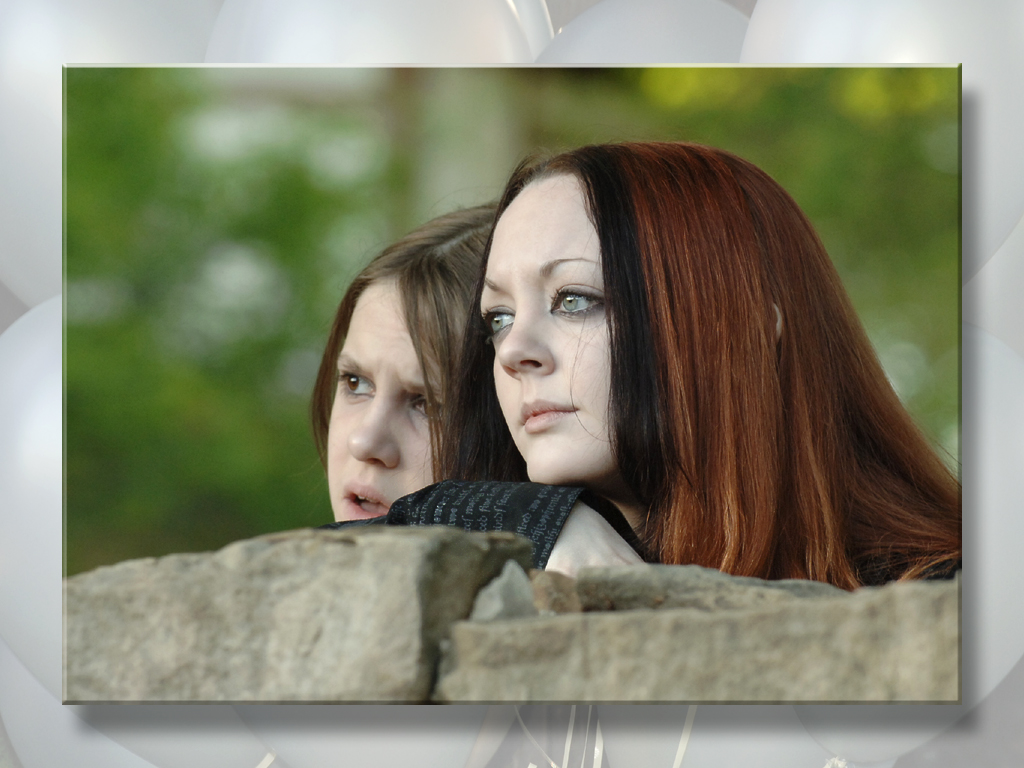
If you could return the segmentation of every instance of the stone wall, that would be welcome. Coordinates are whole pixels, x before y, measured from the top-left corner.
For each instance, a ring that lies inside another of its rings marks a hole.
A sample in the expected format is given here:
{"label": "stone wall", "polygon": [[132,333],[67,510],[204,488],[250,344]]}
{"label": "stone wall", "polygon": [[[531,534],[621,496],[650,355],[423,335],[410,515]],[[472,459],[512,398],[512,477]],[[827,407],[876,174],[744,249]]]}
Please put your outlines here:
{"label": "stone wall", "polygon": [[217,552],[130,561],[65,579],[65,701],[78,703],[101,701],[806,701],[957,701],[959,696],[959,581],[899,583],[849,593],[817,582],[745,579],[694,566],[636,566],[584,570],[576,580],[543,571],[528,573],[530,542],[508,534],[469,534],[443,527],[399,529],[371,527],[344,531],[299,530],[237,542]]}

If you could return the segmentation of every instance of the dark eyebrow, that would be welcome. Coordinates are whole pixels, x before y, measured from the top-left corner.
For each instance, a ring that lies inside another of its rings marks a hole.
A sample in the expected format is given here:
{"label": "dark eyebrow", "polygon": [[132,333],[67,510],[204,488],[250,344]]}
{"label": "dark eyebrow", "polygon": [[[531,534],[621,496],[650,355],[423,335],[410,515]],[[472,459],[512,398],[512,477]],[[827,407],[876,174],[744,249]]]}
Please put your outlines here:
{"label": "dark eyebrow", "polygon": [[[372,381],[373,377],[369,374],[365,368],[351,357],[344,353],[340,353],[337,360],[337,366],[340,371],[367,378]],[[400,376],[399,380],[403,389],[412,394],[417,395],[425,395],[426,391],[426,385],[425,381],[421,381],[411,380]]]}
{"label": "dark eyebrow", "polygon": [[[580,257],[573,258],[566,258],[556,259],[543,263],[540,269],[539,273],[542,278],[548,278],[556,268],[565,263],[578,261],[592,264],[600,267],[599,263],[593,260]],[[485,277],[484,282],[485,286],[495,292],[500,292],[501,290],[494,282]]]}
{"label": "dark eyebrow", "polygon": [[557,259],[544,263],[540,269],[540,275],[546,278],[559,266],[568,262],[580,261],[597,265],[599,264],[591,259],[587,259],[580,257],[576,257],[574,258],[567,258]]}
{"label": "dark eyebrow", "polygon": [[343,353],[340,353],[337,359],[336,364],[339,369],[344,369],[358,375],[363,375],[364,372],[361,365],[348,355]]}

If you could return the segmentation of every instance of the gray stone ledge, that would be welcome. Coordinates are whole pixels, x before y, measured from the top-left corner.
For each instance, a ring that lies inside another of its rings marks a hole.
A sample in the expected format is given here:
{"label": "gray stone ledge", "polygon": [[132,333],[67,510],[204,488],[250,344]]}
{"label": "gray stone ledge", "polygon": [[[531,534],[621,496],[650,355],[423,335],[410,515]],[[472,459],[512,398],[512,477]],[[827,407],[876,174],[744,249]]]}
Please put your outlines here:
{"label": "gray stone ledge", "polygon": [[[65,701],[79,703],[105,701],[317,701],[321,702],[532,701],[790,701],[957,701],[959,694],[959,581],[898,583],[849,593],[821,583],[740,578],[696,566],[637,566],[583,570],[577,581],[554,573],[532,572],[531,581],[508,560],[529,567],[531,542],[509,534],[470,534],[446,528],[368,528],[294,531],[237,542],[215,552],[130,561],[65,579]],[[466,620],[477,600],[476,620]]]}
{"label": "gray stone ledge", "polygon": [[[831,598],[815,584],[805,591],[813,599],[795,598],[791,589],[779,588],[788,598],[749,601],[755,607],[742,607],[743,600],[732,601],[725,610],[711,611],[698,599],[699,607],[581,613],[488,623],[457,622],[447,645],[435,698],[440,701],[647,701],[764,702],[775,701],[956,702],[959,697],[959,581],[898,583],[847,593],[837,589]],[[581,580],[606,583],[626,573],[581,574]],[[684,600],[678,595],[664,602]]]}
{"label": "gray stone ledge", "polygon": [[427,701],[433,684],[439,644],[453,621],[467,617],[478,590],[499,573],[509,558],[530,567],[530,541],[508,534],[468,534],[444,527],[409,529],[368,527],[345,531],[299,530],[237,542],[215,552],[129,561],[65,579],[65,701]]}
{"label": "gray stone ledge", "polygon": [[577,580],[577,589],[583,611],[596,611],[641,609],[693,608],[709,611],[763,607],[782,605],[799,598],[835,598],[848,594],[843,590],[821,582],[802,580],[783,580],[769,581],[756,578],[731,576],[716,570],[693,565],[676,566],[656,565],[583,568]]}

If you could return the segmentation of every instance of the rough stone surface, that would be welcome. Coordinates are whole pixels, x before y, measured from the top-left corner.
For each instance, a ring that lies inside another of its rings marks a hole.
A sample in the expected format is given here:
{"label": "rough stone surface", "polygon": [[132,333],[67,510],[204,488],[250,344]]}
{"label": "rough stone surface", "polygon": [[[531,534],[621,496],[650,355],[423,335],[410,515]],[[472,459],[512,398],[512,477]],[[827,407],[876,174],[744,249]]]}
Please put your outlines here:
{"label": "rough stone surface", "polygon": [[534,604],[541,614],[552,614],[578,612],[582,610],[575,579],[559,572],[553,571],[531,570],[530,575]]}
{"label": "rough stone surface", "polygon": [[959,696],[959,578],[953,581],[900,583],[810,599],[797,599],[790,589],[788,598],[754,600],[730,599],[725,610],[709,611],[706,607],[668,608],[581,613],[479,624],[457,621],[443,659],[435,699],[445,701],[956,701]]}
{"label": "rough stone surface", "polygon": [[65,699],[70,702],[107,701],[688,701],[692,702],[957,701],[959,694],[959,581],[900,583],[848,593],[820,583],[739,578],[695,566],[636,566],[582,571],[576,580],[557,573],[522,571],[530,562],[530,542],[508,534],[468,534],[445,527],[401,529],[371,527],[344,531],[297,531],[238,542],[216,552],[131,561],[65,580]]}
{"label": "rough stone surface", "polygon": [[218,700],[223,701],[427,701],[434,681],[439,646],[453,621],[468,617],[476,592],[499,572],[510,557],[530,567],[530,541],[508,534],[468,534],[445,527],[401,529],[370,527],[346,531],[301,530],[240,541],[214,553],[184,554],[126,562],[65,579],[65,700],[69,702]]}
{"label": "rough stone surface", "polygon": [[511,560],[506,562],[500,575],[480,590],[474,602],[470,620],[487,622],[496,620],[534,616],[539,614],[533,602],[533,593],[529,578],[521,566],[517,563]]}
{"label": "rough stone surface", "polygon": [[785,604],[797,598],[835,598],[846,594],[842,589],[821,582],[801,580],[786,580],[768,581],[755,578],[731,576],[716,570],[693,565],[680,566],[645,565],[582,569],[577,580],[577,590],[583,611],[598,611],[641,609],[691,608],[709,611],[732,609],[747,609]]}

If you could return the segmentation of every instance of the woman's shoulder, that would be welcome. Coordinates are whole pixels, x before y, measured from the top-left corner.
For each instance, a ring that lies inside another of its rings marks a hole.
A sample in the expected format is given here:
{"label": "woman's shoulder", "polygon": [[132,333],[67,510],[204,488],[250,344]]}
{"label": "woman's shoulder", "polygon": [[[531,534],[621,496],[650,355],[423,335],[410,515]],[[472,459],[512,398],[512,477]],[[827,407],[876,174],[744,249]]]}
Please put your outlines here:
{"label": "woman's shoulder", "polygon": [[389,524],[454,524],[456,519],[485,514],[490,517],[500,516],[506,511],[543,517],[552,512],[572,505],[584,490],[580,487],[546,485],[528,482],[477,480],[443,480],[394,501],[388,515]]}
{"label": "woman's shoulder", "polygon": [[426,487],[393,502],[385,518],[380,518],[383,524],[399,526],[420,526],[443,525],[467,531],[500,531],[513,532],[531,539],[534,544],[533,555],[534,567],[542,569],[546,564],[556,540],[583,488],[547,485],[525,482],[445,480]]}

